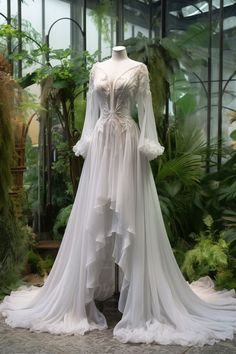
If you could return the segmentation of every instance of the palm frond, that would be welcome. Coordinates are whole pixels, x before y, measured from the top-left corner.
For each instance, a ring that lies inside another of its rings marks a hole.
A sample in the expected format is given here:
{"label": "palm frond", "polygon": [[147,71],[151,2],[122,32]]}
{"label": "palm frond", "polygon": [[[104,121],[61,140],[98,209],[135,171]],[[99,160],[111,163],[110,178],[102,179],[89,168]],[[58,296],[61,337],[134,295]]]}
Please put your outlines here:
{"label": "palm frond", "polygon": [[194,184],[198,184],[200,180],[201,169],[202,161],[201,155],[194,155],[187,153],[172,159],[163,164],[157,176],[157,183],[168,178],[170,179],[174,177],[181,181],[185,186],[190,186]]}

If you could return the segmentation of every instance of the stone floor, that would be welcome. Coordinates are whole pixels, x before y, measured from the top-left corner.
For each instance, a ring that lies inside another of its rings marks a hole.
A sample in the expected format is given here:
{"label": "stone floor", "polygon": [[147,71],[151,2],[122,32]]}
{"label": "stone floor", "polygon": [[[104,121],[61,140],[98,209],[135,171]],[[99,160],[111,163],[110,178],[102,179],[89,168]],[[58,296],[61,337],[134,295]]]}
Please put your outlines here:
{"label": "stone floor", "polygon": [[[5,323],[4,319],[0,314],[0,354],[85,354],[101,354],[105,353],[114,354],[134,353],[151,354],[213,354],[236,354],[236,338],[232,341],[222,341],[212,346],[196,347],[170,346],[165,346],[153,344],[149,345],[145,344],[123,344],[114,339],[112,333],[113,327],[119,320],[120,314],[117,310],[115,300],[109,300],[104,306],[103,310],[108,322],[108,329],[101,331],[93,331],[83,336],[78,335],[74,336],[58,335],[54,335],[47,333],[40,333],[30,332],[29,330],[20,328],[14,329],[10,327]],[[31,279],[32,283],[36,284],[38,282]]]}

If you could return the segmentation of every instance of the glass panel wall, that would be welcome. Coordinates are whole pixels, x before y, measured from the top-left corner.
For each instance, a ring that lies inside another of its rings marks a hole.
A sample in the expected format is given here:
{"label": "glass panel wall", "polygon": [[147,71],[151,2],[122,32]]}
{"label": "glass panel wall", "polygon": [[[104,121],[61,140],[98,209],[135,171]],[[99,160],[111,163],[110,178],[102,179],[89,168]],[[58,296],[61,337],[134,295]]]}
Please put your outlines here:
{"label": "glass panel wall", "polygon": [[208,142],[212,139],[218,141],[219,149],[219,154],[218,159],[220,164],[221,139],[230,141],[229,130],[233,128],[230,123],[229,114],[231,110],[236,108],[235,101],[235,45],[236,15],[236,1],[232,0],[226,1],[214,0],[212,1],[201,1],[197,2],[181,1],[167,1],[166,34],[168,36],[179,33],[188,33],[189,31],[190,36],[186,36],[187,46],[190,56],[194,56],[197,65],[193,67],[192,74],[190,79],[191,85],[191,92],[195,94],[197,98],[197,109],[193,114],[192,119],[197,119],[205,132]]}
{"label": "glass panel wall", "polygon": [[[22,18],[23,22],[25,22],[32,26],[34,30],[38,32],[40,35],[42,32],[42,2],[41,0],[37,0],[31,1],[27,0],[22,2]],[[17,8],[17,4],[16,6],[17,1],[14,1],[15,5],[15,11],[16,15],[18,11]]]}
{"label": "glass panel wall", "polygon": [[137,36],[139,32],[143,34],[144,36],[148,37],[150,36],[149,31],[151,16],[150,10],[149,6],[145,3],[139,1],[133,0],[125,0],[124,3],[123,7],[124,15],[124,39],[126,39]]}
{"label": "glass panel wall", "polygon": [[[45,34],[47,34],[51,26],[54,25],[50,33],[50,46],[55,49],[59,48],[64,49],[69,47],[71,42],[70,28],[71,24],[68,19],[61,20],[53,25],[54,22],[60,19],[65,18],[70,18],[70,5],[67,1],[59,0],[46,0],[45,3]],[[33,6],[35,5],[30,5]]]}
{"label": "glass panel wall", "polygon": [[87,24],[86,29],[86,40],[87,50],[92,53],[99,52],[97,57],[99,61],[107,57],[110,57],[112,49],[116,42],[116,1],[105,1],[101,2],[97,1],[91,1],[91,0],[87,2],[86,20]]}

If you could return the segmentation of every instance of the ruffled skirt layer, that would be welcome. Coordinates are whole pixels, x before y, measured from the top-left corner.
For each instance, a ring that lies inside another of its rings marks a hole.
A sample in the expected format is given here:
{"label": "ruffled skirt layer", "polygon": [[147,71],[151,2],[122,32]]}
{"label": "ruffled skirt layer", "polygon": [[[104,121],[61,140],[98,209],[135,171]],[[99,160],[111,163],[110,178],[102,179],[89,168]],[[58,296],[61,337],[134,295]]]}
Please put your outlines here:
{"label": "ruffled skirt layer", "polygon": [[22,286],[5,298],[0,305],[0,312],[11,327],[27,328],[31,330],[59,334],[81,334],[94,329],[104,329],[108,327],[105,317],[95,306],[94,299],[104,300],[114,293],[114,261],[120,266],[122,277],[120,288],[119,310],[124,314],[114,329],[114,336],[122,342],[156,342],[162,344],[197,345],[212,344],[220,340],[232,339],[236,328],[236,299],[234,291],[215,291],[211,279],[207,277],[191,284],[186,282],[178,267],[167,237],[151,168],[146,156],[138,150],[139,129],[132,118],[128,118],[121,124],[119,120],[100,118],[95,127],[83,168],[76,196],[59,251],[53,266],[42,287],[30,286]]}

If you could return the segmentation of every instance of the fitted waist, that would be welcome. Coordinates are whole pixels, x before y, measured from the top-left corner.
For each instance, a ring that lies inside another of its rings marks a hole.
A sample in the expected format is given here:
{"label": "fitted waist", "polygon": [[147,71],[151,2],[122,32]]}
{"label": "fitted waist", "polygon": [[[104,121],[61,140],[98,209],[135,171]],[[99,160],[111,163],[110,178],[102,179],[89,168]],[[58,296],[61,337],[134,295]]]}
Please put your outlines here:
{"label": "fitted waist", "polygon": [[121,129],[121,131],[125,131],[129,128],[133,127],[136,123],[129,112],[121,112],[117,110],[109,110],[104,109],[100,114],[99,118],[97,123],[98,125],[99,130],[103,130],[103,126],[105,125],[110,126],[111,124],[114,128],[117,127],[117,129]]}
{"label": "fitted waist", "polygon": [[111,118],[122,119],[132,119],[131,113],[129,112],[121,112],[120,110],[114,109],[104,109],[101,113],[99,118],[107,119]]}

